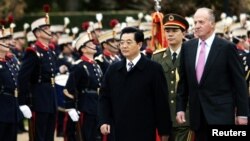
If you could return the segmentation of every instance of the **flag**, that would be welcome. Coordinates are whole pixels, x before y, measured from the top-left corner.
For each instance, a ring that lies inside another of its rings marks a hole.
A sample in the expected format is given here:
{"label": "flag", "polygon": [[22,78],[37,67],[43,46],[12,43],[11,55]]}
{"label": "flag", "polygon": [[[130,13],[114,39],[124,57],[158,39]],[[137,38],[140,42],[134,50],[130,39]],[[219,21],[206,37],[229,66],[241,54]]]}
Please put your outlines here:
{"label": "flag", "polygon": [[153,51],[154,50],[155,50],[167,47],[167,43],[166,36],[164,31],[163,22],[163,17],[164,17],[162,13],[157,11],[157,12],[152,13],[152,38],[151,43],[152,47],[154,47]]}

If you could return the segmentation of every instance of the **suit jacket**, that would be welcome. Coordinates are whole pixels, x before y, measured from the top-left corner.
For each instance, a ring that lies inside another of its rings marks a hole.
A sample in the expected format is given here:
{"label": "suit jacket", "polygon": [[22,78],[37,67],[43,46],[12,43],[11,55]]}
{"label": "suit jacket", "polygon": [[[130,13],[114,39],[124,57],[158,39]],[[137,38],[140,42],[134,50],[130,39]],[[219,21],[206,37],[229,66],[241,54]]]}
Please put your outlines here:
{"label": "suit jacket", "polygon": [[218,37],[215,37],[210,50],[205,66],[199,85],[196,78],[195,64],[198,44],[198,39],[194,39],[184,43],[182,50],[181,64],[180,75],[181,78],[179,84],[178,90],[177,107],[177,111],[185,111],[188,97],[189,95],[190,117],[190,124],[193,129],[198,129],[200,125],[200,113],[202,108],[205,118],[209,124],[234,124],[235,107],[236,109],[236,116],[247,116],[248,114],[247,88],[245,79],[244,78],[244,72],[239,56],[238,57],[236,46],[232,43]]}
{"label": "suit jacket", "polygon": [[152,59],[153,60],[161,64],[164,70],[165,77],[167,81],[168,87],[168,98],[170,106],[171,116],[171,117],[173,124],[174,127],[182,126],[186,126],[189,125],[189,112],[188,107],[186,112],[187,122],[184,124],[178,124],[176,121],[176,86],[178,82],[176,82],[176,75],[178,75],[178,71],[180,66],[180,55],[179,53],[178,57],[174,63],[172,62],[172,58],[171,53],[169,48],[165,49],[162,50],[153,54]]}
{"label": "suit jacket", "polygon": [[105,74],[103,82],[100,90],[99,109],[99,113],[100,125],[107,123],[114,122],[114,126],[111,126],[111,128],[115,128],[115,141],[155,141],[155,131],[157,127],[160,135],[169,135],[171,127],[171,122],[168,102],[166,96],[168,92],[167,85],[161,65],[148,59],[147,59],[143,54],[137,64],[133,67],[131,71],[127,72],[126,65],[126,60],[124,59],[111,65]]}

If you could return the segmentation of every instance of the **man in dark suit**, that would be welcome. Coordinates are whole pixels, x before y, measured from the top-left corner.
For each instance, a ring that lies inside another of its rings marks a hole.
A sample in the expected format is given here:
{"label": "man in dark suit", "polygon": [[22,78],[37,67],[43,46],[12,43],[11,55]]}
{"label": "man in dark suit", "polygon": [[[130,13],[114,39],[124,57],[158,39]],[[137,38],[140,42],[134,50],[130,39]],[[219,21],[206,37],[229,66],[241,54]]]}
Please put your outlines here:
{"label": "man in dark suit", "polygon": [[215,36],[215,17],[212,10],[207,8],[199,8],[194,15],[195,29],[195,33],[198,38],[183,43],[182,52],[180,74],[180,80],[177,95],[177,116],[176,118],[179,123],[183,123],[186,121],[185,116],[185,112],[188,98],[189,98],[190,114],[190,126],[195,132],[195,137],[196,141],[208,141],[208,125],[231,125],[235,124],[240,125],[246,125],[248,121],[247,118],[248,112],[247,89],[246,82],[244,78],[244,71],[235,45],[221,38]]}
{"label": "man in dark suit", "polygon": [[[157,129],[162,141],[167,141],[170,133],[171,125],[171,121],[167,95],[168,95],[168,90],[166,81],[164,77],[163,69],[161,65],[148,59],[143,55],[140,54],[140,50],[144,37],[143,32],[134,27],[127,27],[122,30],[120,45],[121,53],[125,58],[121,61],[111,64],[105,75],[100,91],[99,107],[100,132],[105,135],[109,134],[112,129],[110,128],[115,128],[114,132],[115,140],[118,141],[155,141],[156,137],[156,133],[155,130]],[[111,120],[114,124],[110,125]]]}

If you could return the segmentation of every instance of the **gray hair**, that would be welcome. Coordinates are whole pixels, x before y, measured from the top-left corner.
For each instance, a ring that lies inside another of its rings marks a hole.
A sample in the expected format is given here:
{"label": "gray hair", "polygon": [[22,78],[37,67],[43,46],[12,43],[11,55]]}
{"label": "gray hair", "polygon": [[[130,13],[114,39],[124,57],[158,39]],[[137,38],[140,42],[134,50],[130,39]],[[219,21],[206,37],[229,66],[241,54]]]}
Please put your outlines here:
{"label": "gray hair", "polygon": [[214,10],[211,9],[206,7],[201,7],[203,8],[198,8],[197,11],[201,11],[199,10],[204,11],[206,11],[208,14],[209,16],[208,19],[209,17],[208,21],[209,20],[213,23],[215,23],[215,17]]}

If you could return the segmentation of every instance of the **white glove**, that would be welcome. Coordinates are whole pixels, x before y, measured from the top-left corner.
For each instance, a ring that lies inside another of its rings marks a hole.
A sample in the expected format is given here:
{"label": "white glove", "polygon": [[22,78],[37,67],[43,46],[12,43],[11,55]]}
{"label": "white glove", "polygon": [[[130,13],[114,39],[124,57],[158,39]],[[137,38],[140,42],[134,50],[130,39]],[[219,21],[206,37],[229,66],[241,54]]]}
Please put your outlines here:
{"label": "white glove", "polygon": [[23,105],[19,106],[19,107],[25,118],[26,118],[30,119],[32,116],[32,114],[30,108],[26,105]]}
{"label": "white glove", "polygon": [[77,122],[79,120],[79,116],[76,110],[77,109],[72,108],[74,109],[70,109],[69,108],[68,113],[71,119],[75,122]]}
{"label": "white glove", "polygon": [[68,71],[68,67],[65,65],[61,65],[59,68],[60,73],[63,74],[67,72]]}

